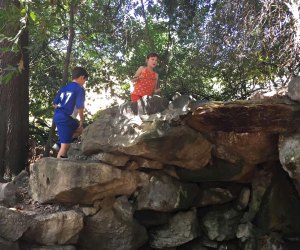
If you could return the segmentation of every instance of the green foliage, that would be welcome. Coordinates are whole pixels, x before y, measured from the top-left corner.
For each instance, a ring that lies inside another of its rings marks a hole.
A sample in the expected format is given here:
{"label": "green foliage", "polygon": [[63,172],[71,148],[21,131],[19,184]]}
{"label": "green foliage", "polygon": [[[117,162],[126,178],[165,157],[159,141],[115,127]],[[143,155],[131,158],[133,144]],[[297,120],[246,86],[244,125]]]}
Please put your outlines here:
{"label": "green foliage", "polygon": [[[265,3],[273,1],[240,1],[168,0],[158,1],[144,0],[144,9],[140,0],[88,1],[76,1],[77,7],[75,15],[75,37],[69,70],[78,65],[86,67],[90,75],[86,88],[98,92],[110,90],[111,98],[129,99],[129,82],[138,67],[145,64],[145,57],[152,49],[160,55],[160,61],[156,70],[159,75],[159,82],[163,95],[169,98],[176,92],[194,95],[197,99],[214,100],[246,99],[257,90],[286,84],[284,80],[277,82],[290,74],[299,72],[299,64],[295,63],[297,59],[286,45],[292,34],[295,34],[293,23],[289,21],[287,26],[280,26],[276,15],[268,12]],[[62,84],[62,75],[67,45],[70,0],[60,1],[34,0],[26,4],[20,13],[12,6],[0,14],[0,29],[7,28],[15,22],[19,22],[22,30],[24,17],[29,22],[30,42],[29,50],[31,59],[30,68],[30,115],[44,120],[51,119],[53,113],[52,102],[55,95]],[[285,4],[281,3],[272,7],[274,12],[285,18],[291,16]],[[265,35],[273,33],[272,22],[280,27],[280,36],[274,37],[274,43]],[[7,34],[1,31],[0,42],[8,38],[14,40],[18,31]],[[290,65],[290,72],[282,65]],[[272,50],[267,46],[272,44]]]}

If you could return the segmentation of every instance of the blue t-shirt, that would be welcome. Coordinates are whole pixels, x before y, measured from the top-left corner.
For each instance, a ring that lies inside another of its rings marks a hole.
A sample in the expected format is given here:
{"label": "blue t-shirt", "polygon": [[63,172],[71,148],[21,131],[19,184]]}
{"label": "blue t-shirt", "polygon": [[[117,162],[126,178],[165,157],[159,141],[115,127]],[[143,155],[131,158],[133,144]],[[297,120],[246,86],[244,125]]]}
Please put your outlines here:
{"label": "blue t-shirt", "polygon": [[62,112],[68,115],[72,115],[73,112],[75,108],[77,109],[84,108],[85,96],[85,92],[83,87],[77,83],[76,82],[72,82],[62,87],[58,93],[53,103],[57,105],[55,112]]}

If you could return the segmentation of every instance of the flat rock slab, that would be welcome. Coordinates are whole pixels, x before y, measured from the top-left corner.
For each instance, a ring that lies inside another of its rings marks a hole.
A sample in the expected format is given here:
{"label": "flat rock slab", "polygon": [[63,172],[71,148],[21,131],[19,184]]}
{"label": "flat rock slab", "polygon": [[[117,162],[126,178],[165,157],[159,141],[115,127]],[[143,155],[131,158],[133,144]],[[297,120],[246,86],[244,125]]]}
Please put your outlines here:
{"label": "flat rock slab", "polygon": [[188,114],[186,121],[191,127],[201,132],[220,131],[229,132],[233,131],[238,133],[253,132],[278,133],[293,130],[299,125],[300,119],[300,105],[287,99],[283,98],[282,99],[266,100],[237,101],[231,102],[211,102],[202,104],[197,107],[193,113]]}
{"label": "flat rock slab", "polygon": [[33,199],[42,203],[54,203],[77,204],[93,204],[94,201],[107,197],[112,197],[118,195],[130,195],[135,191],[139,184],[146,181],[139,178],[146,175],[135,171],[121,170],[105,163],[96,163],[84,161],[63,160],[54,158],[43,158],[32,167],[29,184]]}

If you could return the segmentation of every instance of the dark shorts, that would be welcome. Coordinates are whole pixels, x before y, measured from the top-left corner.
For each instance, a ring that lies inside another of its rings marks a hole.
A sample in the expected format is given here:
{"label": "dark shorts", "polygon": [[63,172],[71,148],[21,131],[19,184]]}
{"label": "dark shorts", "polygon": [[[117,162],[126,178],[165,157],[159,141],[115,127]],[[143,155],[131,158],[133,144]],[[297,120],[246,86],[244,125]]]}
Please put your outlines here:
{"label": "dark shorts", "polygon": [[64,143],[68,144],[72,142],[72,138],[73,134],[75,131],[79,126],[79,121],[73,118],[72,117],[61,112],[55,112],[54,117],[54,121],[57,127],[60,143]]}

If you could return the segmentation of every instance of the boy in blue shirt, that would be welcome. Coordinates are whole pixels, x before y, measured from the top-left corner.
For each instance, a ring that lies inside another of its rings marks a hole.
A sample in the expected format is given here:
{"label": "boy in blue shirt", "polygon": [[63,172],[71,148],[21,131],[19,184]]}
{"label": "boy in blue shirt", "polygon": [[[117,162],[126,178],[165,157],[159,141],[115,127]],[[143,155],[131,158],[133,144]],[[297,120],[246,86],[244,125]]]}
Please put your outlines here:
{"label": "boy in blue shirt", "polygon": [[[83,86],[88,79],[88,73],[84,68],[80,67],[75,67],[72,72],[72,82],[62,87],[58,93],[54,101],[55,112],[54,113],[54,121],[57,127],[59,137],[61,146],[57,155],[57,158],[67,158],[67,153],[70,147],[70,143],[72,142],[72,139],[78,137],[83,132],[84,112],[85,92]],[[78,113],[79,115],[80,119],[79,123],[76,117]]]}

